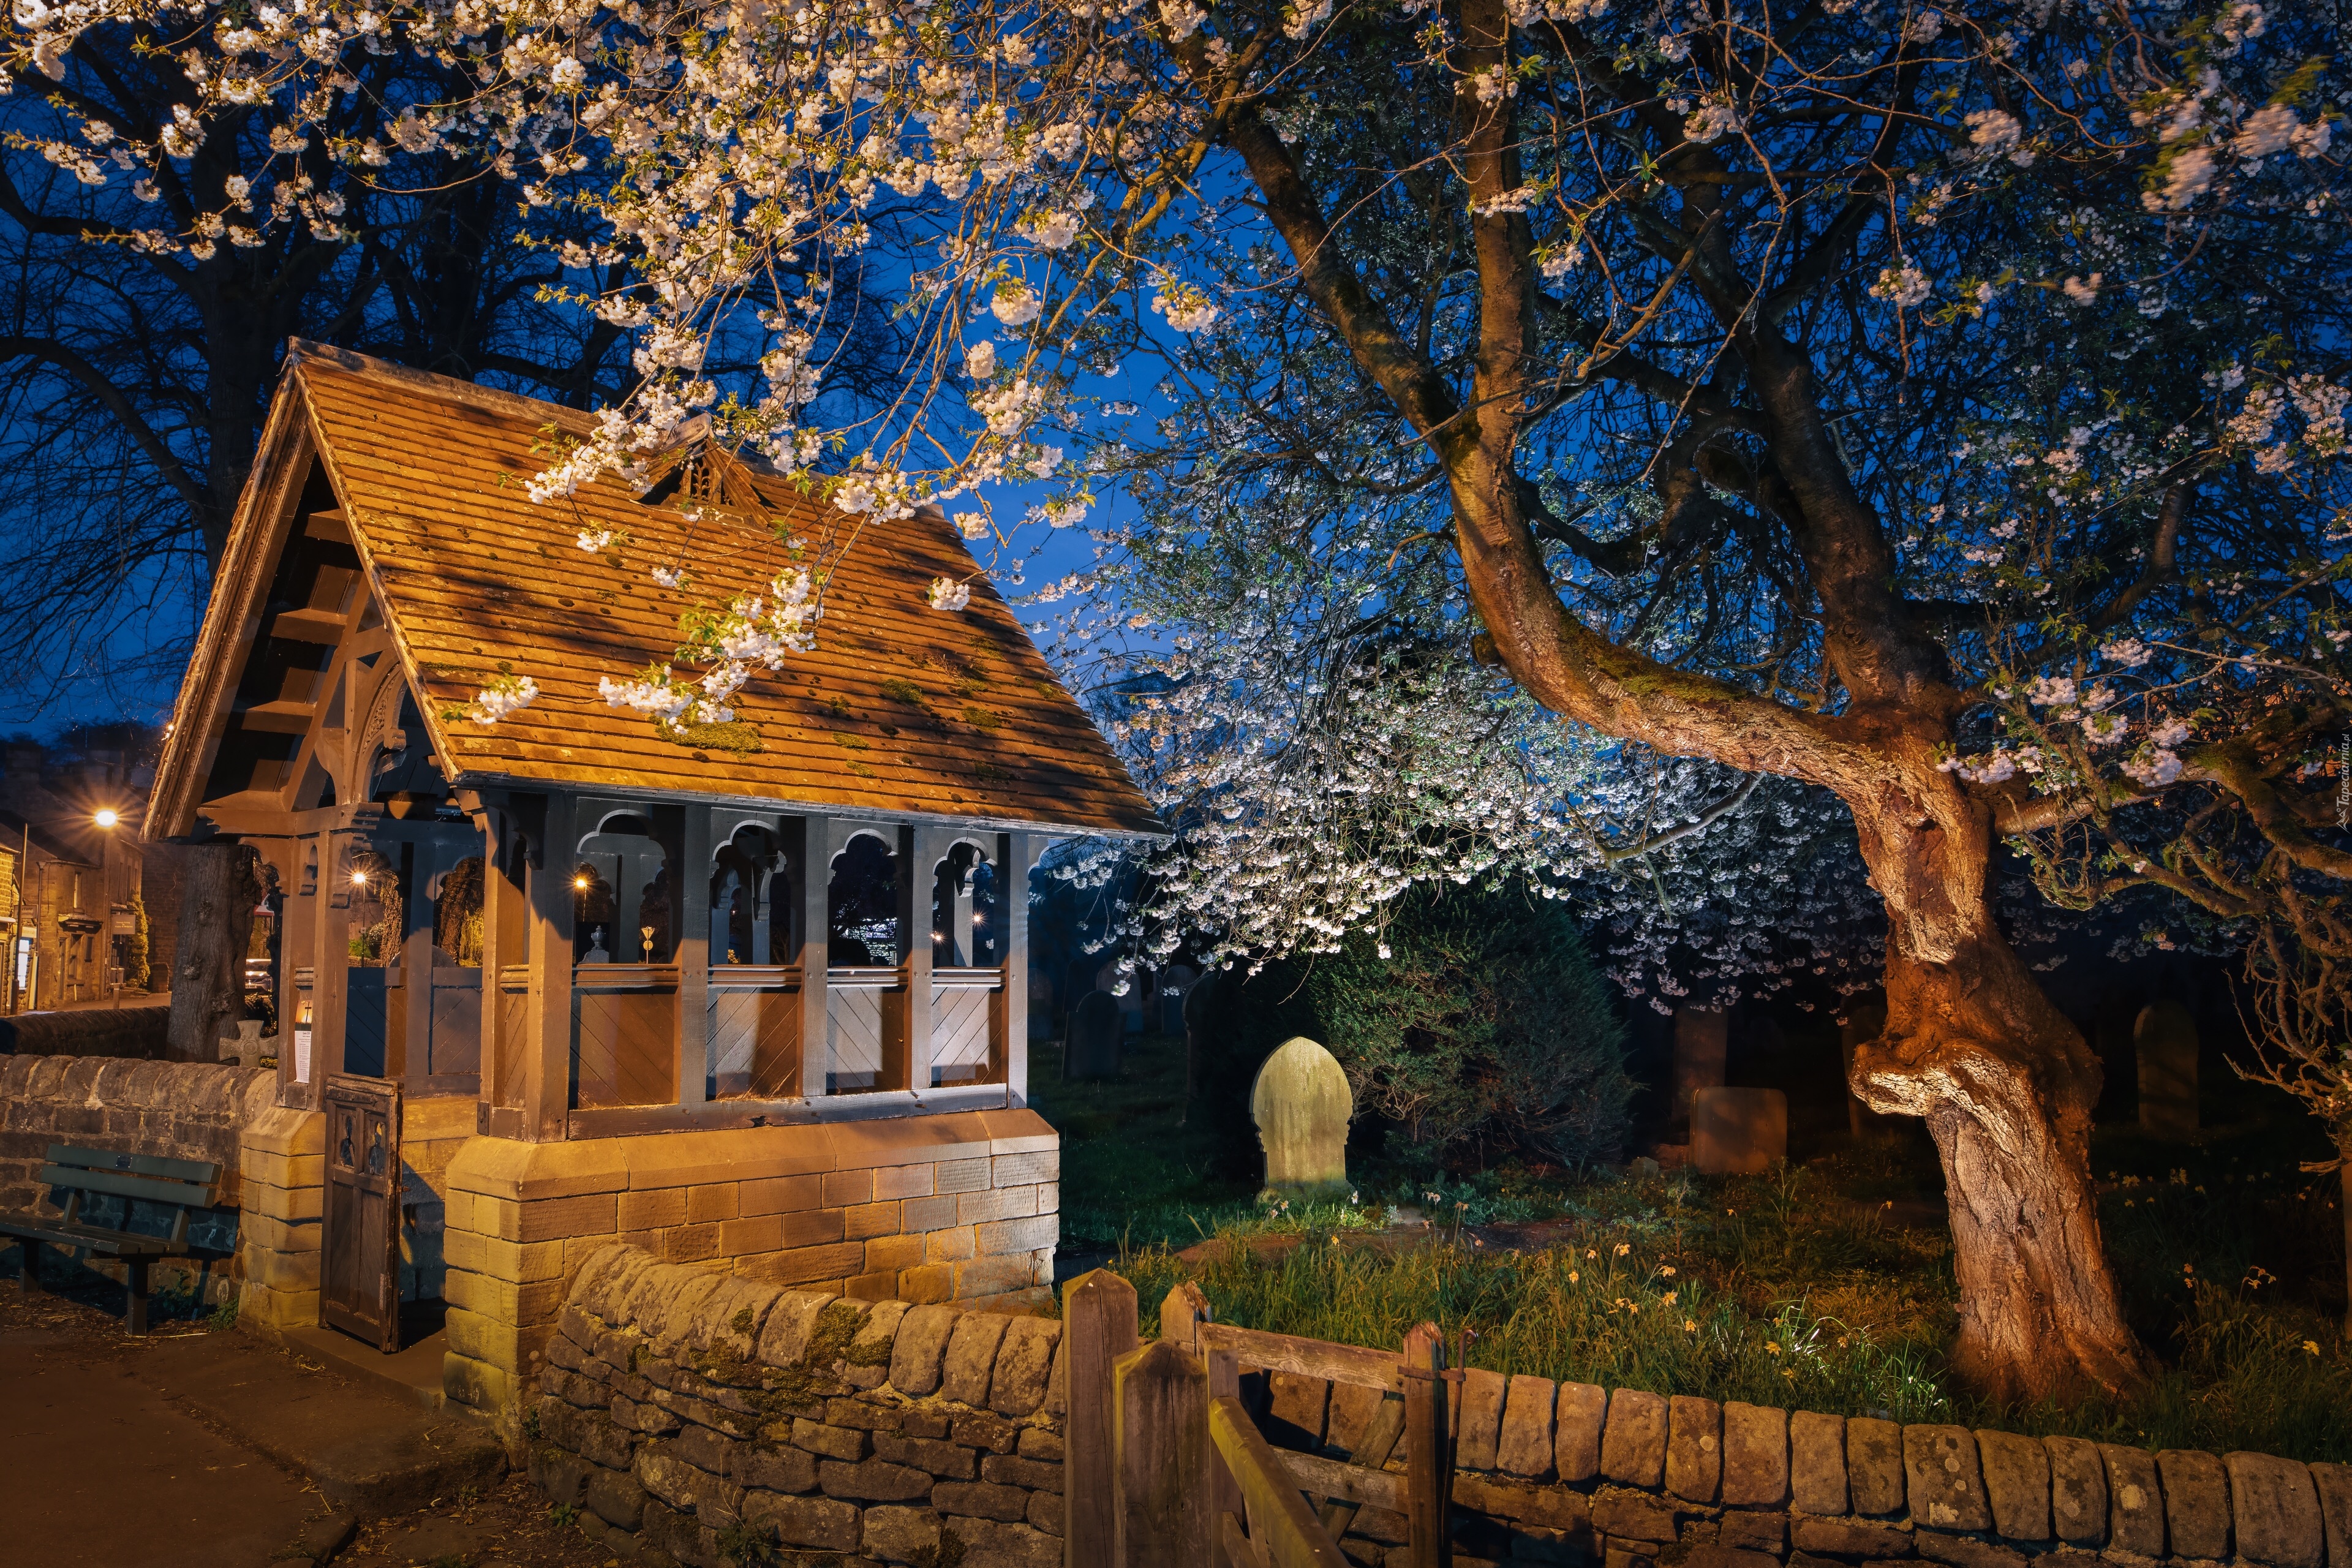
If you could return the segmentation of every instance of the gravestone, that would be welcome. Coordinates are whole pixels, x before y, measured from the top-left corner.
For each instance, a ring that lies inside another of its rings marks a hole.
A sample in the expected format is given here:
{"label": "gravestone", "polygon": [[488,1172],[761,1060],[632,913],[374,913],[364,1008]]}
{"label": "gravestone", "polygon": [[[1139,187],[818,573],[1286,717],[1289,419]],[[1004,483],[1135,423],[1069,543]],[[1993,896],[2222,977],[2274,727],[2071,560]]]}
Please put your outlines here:
{"label": "gravestone", "polygon": [[2139,1085],[2139,1121],[2143,1131],[2160,1138],[2178,1139],[2194,1135],[2200,1125],[2198,1075],[2199,1034],[2189,1010],[2178,1001],[2161,1000],[2144,1007],[2133,1026]]}
{"label": "gravestone", "polygon": [[1673,1052],[1673,1121],[1687,1125],[1691,1114],[1694,1093],[1700,1089],[1722,1086],[1725,1079],[1727,1040],[1727,1015],[1718,1010],[1679,1007],[1675,1011]]}
{"label": "gravestone", "polygon": [[1885,1030],[1886,1008],[1883,998],[1871,996],[1853,1002],[1840,1028],[1843,1064],[1848,1086],[1850,1133],[1856,1141],[1891,1136],[1899,1130],[1897,1119],[1873,1110],[1851,1091],[1852,1071],[1857,1047],[1875,1039]]}
{"label": "gravestone", "polygon": [[1691,1163],[1704,1174],[1762,1174],[1787,1153],[1788,1112],[1786,1093],[1775,1089],[1716,1087],[1698,1089],[1694,1096],[1691,1129]]}
{"label": "gravestone", "polygon": [[1251,1110],[1265,1160],[1265,1194],[1287,1198],[1343,1198],[1349,1191],[1345,1154],[1348,1127],[1352,1115],[1352,1093],[1342,1068],[1324,1047],[1304,1037],[1292,1038],[1276,1048],[1259,1068],[1251,1094]]}
{"label": "gravestone", "polygon": [[1085,994],[1072,1010],[1065,1044],[1064,1074],[1066,1080],[1084,1081],[1115,1079],[1120,1074],[1123,1016],[1117,998],[1099,989]]}

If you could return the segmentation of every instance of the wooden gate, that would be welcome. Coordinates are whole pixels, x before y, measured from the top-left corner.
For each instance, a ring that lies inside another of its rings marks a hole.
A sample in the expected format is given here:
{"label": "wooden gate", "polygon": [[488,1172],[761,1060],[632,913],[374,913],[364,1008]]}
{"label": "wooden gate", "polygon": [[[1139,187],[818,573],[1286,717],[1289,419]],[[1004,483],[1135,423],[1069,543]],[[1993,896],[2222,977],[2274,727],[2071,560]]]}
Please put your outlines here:
{"label": "wooden gate", "polygon": [[401,1100],[398,1083],[376,1078],[335,1073],[326,1079],[323,1094],[327,1121],[326,1181],[321,1237],[320,1321],[324,1325],[350,1332],[390,1353],[399,1350],[399,1289],[400,1199],[403,1183],[400,1151]]}

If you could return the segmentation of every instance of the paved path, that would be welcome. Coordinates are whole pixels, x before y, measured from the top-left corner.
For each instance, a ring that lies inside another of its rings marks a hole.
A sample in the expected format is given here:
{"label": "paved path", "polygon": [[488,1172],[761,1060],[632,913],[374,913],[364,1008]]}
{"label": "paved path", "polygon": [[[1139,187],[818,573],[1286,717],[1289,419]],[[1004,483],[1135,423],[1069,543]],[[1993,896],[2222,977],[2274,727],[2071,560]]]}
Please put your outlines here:
{"label": "paved path", "polygon": [[119,1568],[152,1562],[182,1568],[254,1568],[299,1535],[308,1521],[329,1511],[319,1493],[276,1465],[210,1429],[157,1391],[151,1377],[154,1352],[176,1348],[163,1338],[135,1348],[125,1339],[114,1349],[83,1335],[27,1325],[20,1319],[0,1333],[0,1476],[7,1477],[7,1560],[50,1568]]}

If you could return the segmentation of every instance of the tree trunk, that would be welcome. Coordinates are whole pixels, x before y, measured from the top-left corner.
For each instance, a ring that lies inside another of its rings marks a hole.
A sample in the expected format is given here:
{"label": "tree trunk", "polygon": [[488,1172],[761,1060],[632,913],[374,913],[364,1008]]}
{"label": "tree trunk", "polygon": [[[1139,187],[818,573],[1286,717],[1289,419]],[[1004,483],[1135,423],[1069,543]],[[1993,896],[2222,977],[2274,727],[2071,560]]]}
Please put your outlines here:
{"label": "tree trunk", "polygon": [[254,853],[248,847],[229,841],[191,846],[185,858],[178,937],[170,987],[172,996],[166,1053],[170,1060],[217,1061],[220,1038],[246,1016],[243,978],[253,910],[262,892],[254,870]]}
{"label": "tree trunk", "polygon": [[2352,1146],[2341,1151],[2346,1162],[2339,1169],[2340,1188],[2339,1205],[2342,1215],[2346,1257],[2346,1278],[2347,1301],[2342,1336],[2352,1342]]}
{"label": "tree trunk", "polygon": [[1855,1048],[1851,1087],[1873,1110],[1925,1118],[1945,1172],[1960,1300],[1953,1366],[1980,1394],[2001,1402],[2062,1397],[2093,1387],[2116,1392],[2138,1383],[2146,1370],[2105,1257],[2087,1146],[2101,1068],[2076,1028],[2055,1009],[1996,926],[1988,889],[1994,848],[1988,814],[1934,766],[1929,745],[1898,739],[1875,787],[1848,795],[1871,876],[1889,915],[1884,1032]]}

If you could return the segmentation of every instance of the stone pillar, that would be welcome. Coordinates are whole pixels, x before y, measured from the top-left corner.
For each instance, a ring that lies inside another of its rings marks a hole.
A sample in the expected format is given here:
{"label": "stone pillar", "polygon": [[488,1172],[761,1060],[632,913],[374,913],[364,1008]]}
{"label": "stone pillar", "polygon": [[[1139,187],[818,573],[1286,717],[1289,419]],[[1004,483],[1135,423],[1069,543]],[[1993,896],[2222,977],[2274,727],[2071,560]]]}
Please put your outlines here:
{"label": "stone pillar", "polygon": [[1727,1040],[1727,1016],[1723,1011],[1684,1006],[1675,1009],[1673,1055],[1673,1090],[1672,1121],[1686,1128],[1696,1090],[1721,1086],[1725,1083]]}
{"label": "stone pillar", "polygon": [[2138,1108],[2141,1129],[2154,1137],[2177,1140],[2193,1136],[2200,1125],[2198,1067],[2199,1042],[2196,1026],[2187,1008],[2178,1001],[2163,1000],[2142,1008],[2133,1027],[2138,1075]]}
{"label": "stone pillar", "polygon": [[237,1241],[242,1285],[239,1297],[239,1322],[265,1331],[317,1324],[320,1312],[320,1219],[324,1193],[325,1118],[323,1111],[273,1107],[249,1121],[239,1140],[240,1216]]}

